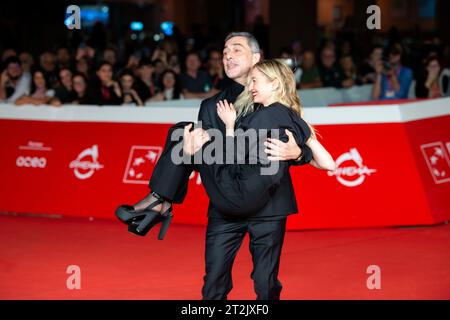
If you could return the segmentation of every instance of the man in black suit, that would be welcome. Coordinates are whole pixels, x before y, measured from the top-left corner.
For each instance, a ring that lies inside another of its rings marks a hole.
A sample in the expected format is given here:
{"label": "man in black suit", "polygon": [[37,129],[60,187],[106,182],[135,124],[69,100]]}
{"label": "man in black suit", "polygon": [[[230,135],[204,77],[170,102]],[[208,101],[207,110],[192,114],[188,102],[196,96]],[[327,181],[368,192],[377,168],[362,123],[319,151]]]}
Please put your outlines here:
{"label": "man in black suit", "polygon": [[[220,213],[210,201],[208,212],[208,222],[206,236],[205,259],[206,271],[202,293],[203,299],[225,300],[232,287],[231,271],[234,259],[244,237],[248,231],[250,238],[250,248],[254,266],[251,276],[254,281],[254,288],[258,299],[267,300],[278,300],[282,287],[278,279],[279,261],[284,238],[287,215],[297,212],[294,192],[289,174],[281,180],[280,185],[271,195],[271,200],[259,211],[247,218],[231,218]],[[226,74],[233,82],[228,88],[201,103],[198,119],[205,130],[213,128],[219,129],[225,137],[225,127],[217,114],[217,101],[224,100],[233,103],[243,90],[250,70],[260,59],[260,51],[258,43],[251,34],[244,32],[230,33],[225,40],[223,55],[223,61]],[[142,200],[134,206],[136,210],[143,209],[156,199],[154,196],[163,198],[169,202],[181,203],[186,195],[189,176],[194,168],[194,165],[176,165],[171,160],[171,151],[175,143],[170,138],[173,131],[188,124],[180,123],[170,129],[164,150],[153,172],[149,186],[155,194]],[[271,144],[269,154],[280,160],[290,160],[296,165],[308,163],[312,158],[312,151],[305,145],[302,151],[291,136],[286,143],[279,141],[277,145]],[[202,164],[196,167],[200,172],[205,188],[214,188],[214,180],[201,168],[207,164]],[[192,139],[189,132],[183,139]]]}

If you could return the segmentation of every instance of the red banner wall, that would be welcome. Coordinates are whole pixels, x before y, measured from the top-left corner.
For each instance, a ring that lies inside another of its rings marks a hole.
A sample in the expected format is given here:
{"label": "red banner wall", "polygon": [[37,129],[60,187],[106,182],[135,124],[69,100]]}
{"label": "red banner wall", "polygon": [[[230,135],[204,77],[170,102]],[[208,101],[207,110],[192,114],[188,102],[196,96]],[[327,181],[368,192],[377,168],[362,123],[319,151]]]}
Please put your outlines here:
{"label": "red banner wall", "polygon": [[[291,168],[300,214],[288,218],[288,229],[359,227],[413,225],[428,225],[450,220],[450,114],[447,109],[439,115],[408,121],[398,121],[359,123],[336,123],[316,124],[325,145],[337,162],[339,168],[333,173],[318,170],[310,166],[295,167]],[[0,140],[2,151],[0,159],[0,212],[54,214],[114,219],[114,210],[119,204],[136,202],[148,192],[147,183],[164,144],[169,123],[135,123],[116,121],[62,121],[57,119],[41,120],[18,119],[9,114],[0,119]],[[184,204],[175,207],[175,223],[205,224],[208,200],[196,172],[191,179],[187,198]],[[322,109],[322,119],[328,110]]]}

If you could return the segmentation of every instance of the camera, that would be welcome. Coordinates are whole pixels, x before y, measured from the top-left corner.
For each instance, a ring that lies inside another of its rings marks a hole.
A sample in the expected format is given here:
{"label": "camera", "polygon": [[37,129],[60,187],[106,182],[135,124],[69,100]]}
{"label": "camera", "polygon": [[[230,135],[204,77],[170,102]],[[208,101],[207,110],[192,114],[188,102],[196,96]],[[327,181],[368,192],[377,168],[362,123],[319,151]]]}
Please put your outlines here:
{"label": "camera", "polygon": [[392,68],[391,64],[387,61],[383,61],[383,70],[385,73],[390,71]]}

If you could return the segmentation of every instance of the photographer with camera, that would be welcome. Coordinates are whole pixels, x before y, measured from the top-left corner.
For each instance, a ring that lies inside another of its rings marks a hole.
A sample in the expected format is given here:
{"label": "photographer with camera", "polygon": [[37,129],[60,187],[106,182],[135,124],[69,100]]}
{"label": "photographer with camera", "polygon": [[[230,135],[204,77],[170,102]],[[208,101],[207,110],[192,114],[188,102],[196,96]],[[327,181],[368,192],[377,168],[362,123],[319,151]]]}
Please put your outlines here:
{"label": "photographer with camera", "polygon": [[378,61],[375,65],[376,76],[372,91],[372,98],[375,100],[383,100],[406,99],[408,95],[409,88],[413,79],[412,70],[401,65],[402,49],[400,45],[396,44],[388,49],[388,61]]}

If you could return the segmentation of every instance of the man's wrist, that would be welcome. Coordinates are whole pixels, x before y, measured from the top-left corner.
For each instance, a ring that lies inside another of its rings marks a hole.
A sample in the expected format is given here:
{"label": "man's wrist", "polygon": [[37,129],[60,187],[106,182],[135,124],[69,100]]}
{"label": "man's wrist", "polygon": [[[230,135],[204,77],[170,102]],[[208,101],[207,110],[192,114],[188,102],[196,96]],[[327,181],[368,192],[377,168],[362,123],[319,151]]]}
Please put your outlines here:
{"label": "man's wrist", "polygon": [[301,149],[300,150],[300,154],[299,155],[295,160],[296,162],[301,160],[303,155],[303,153]]}

